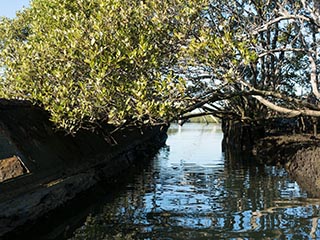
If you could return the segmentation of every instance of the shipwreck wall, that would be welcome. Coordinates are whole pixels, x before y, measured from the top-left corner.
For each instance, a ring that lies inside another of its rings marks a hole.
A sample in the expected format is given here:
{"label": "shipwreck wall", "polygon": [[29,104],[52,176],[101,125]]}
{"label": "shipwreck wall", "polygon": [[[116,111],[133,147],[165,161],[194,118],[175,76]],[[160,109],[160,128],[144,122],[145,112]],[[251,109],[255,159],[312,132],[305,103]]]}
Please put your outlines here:
{"label": "shipwreck wall", "polygon": [[147,155],[153,154],[164,144],[167,137],[166,133],[168,126],[161,125],[156,127],[134,128],[118,131],[112,135],[112,141],[102,133],[98,134],[86,131],[82,131],[73,136],[55,130],[49,119],[48,113],[26,102],[0,100],[0,237],[15,230],[18,226],[22,226],[35,220],[73,198],[79,193],[88,189],[103,179],[114,177]]}

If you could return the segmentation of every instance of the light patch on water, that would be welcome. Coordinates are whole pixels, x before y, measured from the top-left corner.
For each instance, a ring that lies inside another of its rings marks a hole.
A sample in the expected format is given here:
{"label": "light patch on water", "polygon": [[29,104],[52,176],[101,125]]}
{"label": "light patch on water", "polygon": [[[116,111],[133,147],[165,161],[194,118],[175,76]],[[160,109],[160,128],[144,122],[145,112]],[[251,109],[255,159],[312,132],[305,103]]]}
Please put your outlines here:
{"label": "light patch on water", "polygon": [[101,211],[89,217],[82,227],[75,231],[73,239],[182,239],[298,239],[320,239],[319,221],[320,211],[320,199],[309,199],[306,192],[302,191],[297,183],[290,179],[284,169],[280,168],[260,165],[251,160],[230,162],[224,158],[221,149],[222,134],[219,125],[191,124],[186,124],[182,127],[173,124],[168,132],[169,136],[167,144],[154,159],[152,165],[136,177],[120,195],[104,205]]}

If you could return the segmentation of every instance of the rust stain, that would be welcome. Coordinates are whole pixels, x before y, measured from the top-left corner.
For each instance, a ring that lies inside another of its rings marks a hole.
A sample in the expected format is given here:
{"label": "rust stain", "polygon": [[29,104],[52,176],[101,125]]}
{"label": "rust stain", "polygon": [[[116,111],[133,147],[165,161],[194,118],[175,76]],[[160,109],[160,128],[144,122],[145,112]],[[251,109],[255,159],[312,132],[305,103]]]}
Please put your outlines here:
{"label": "rust stain", "polygon": [[7,180],[24,175],[25,174],[29,173],[29,171],[22,161],[18,156],[13,156],[13,157],[2,159],[0,159],[0,183]]}

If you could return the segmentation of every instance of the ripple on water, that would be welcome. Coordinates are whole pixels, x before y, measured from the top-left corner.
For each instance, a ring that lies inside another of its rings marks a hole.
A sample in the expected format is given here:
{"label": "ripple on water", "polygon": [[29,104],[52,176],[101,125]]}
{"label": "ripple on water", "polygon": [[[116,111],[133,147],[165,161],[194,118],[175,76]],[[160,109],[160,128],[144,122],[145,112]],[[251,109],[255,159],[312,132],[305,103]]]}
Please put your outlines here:
{"label": "ripple on water", "polygon": [[174,124],[169,130],[168,146],[161,149],[150,165],[122,190],[120,194],[100,207],[100,211],[89,215],[83,226],[76,230],[72,239],[241,239],[309,239],[320,238],[319,224],[320,208],[320,199],[308,199],[306,193],[301,190],[297,184],[288,177],[284,169],[274,167],[258,165],[248,159],[234,163],[224,158],[221,152],[221,144],[222,136],[221,129],[216,125],[186,124],[182,128]]}

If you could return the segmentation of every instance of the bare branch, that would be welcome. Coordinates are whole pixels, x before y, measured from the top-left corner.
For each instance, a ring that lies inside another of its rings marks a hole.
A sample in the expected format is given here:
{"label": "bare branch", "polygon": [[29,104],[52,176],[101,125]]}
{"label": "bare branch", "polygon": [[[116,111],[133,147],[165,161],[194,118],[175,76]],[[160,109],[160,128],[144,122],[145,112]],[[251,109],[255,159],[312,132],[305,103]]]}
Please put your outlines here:
{"label": "bare branch", "polygon": [[310,62],[310,66],[311,70],[310,75],[310,82],[312,87],[312,91],[315,96],[319,99],[320,99],[320,95],[318,87],[317,74],[317,66],[314,58],[311,53],[308,53],[308,57]]}
{"label": "bare branch", "polygon": [[284,46],[285,47],[275,49],[271,49],[264,52],[258,55],[259,59],[260,58],[267,55],[272,55],[273,53],[284,52],[310,52],[310,50],[309,49],[301,48],[288,48]]}
{"label": "bare branch", "polygon": [[263,32],[269,29],[272,24],[278,23],[284,20],[297,19],[308,21],[312,20],[310,18],[302,15],[283,15],[285,16],[281,16],[269,21],[262,26],[257,28],[253,30],[253,34],[255,34],[255,35],[261,32]]}
{"label": "bare branch", "polygon": [[308,116],[319,117],[320,117],[320,111],[307,109],[298,109],[300,110],[291,109],[279,106],[260,96],[254,95],[253,96],[253,97],[266,106],[271,109],[278,112],[283,113],[291,117],[302,115]]}

